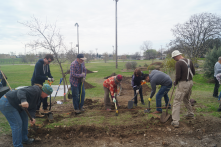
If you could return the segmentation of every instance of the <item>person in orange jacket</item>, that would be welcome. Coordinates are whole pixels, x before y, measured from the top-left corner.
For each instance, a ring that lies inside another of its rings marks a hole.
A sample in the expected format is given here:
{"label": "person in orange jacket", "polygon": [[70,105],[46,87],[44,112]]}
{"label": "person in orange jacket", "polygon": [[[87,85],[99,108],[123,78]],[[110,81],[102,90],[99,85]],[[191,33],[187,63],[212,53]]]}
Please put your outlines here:
{"label": "person in orange jacket", "polygon": [[103,86],[105,94],[104,95],[104,99],[105,109],[108,111],[112,110],[111,109],[111,104],[109,96],[109,92],[111,95],[112,100],[115,104],[116,102],[119,107],[119,105],[115,97],[114,98],[114,93],[117,93],[117,85],[119,85],[122,80],[123,76],[122,78],[122,75],[116,75],[118,76],[113,76],[109,78],[104,81]]}

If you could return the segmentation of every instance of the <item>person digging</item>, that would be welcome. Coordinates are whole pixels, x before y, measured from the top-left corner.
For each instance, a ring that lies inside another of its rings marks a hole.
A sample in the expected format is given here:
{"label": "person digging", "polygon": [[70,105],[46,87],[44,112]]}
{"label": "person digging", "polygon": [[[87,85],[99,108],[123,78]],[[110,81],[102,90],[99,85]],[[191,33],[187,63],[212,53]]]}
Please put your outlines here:
{"label": "person digging", "polygon": [[114,97],[114,93],[117,93],[117,85],[121,83],[119,82],[121,82],[123,77],[121,76],[123,75],[116,75],[118,76],[113,76],[107,79],[103,82],[104,96],[104,100],[105,108],[107,111],[111,111],[111,104],[109,96],[109,92],[111,96],[113,102],[117,104],[117,106],[121,106],[118,103],[117,99]]}
{"label": "person digging", "polygon": [[[28,116],[26,112],[23,108],[27,109],[27,110],[30,114],[33,120],[29,122],[34,125],[36,121],[35,118],[35,114],[38,102],[41,102],[40,98],[45,98],[53,92],[53,90],[48,84],[44,84],[43,86],[39,84],[36,85],[30,86],[13,91],[10,91],[1,97],[0,102],[0,110],[5,117],[6,117],[8,122],[9,122],[12,132],[12,134],[13,146],[18,147],[23,147],[23,144],[30,144],[35,140],[32,138],[28,138]],[[19,106],[21,103],[21,107]]]}
{"label": "person digging", "polygon": [[[169,101],[168,93],[172,86],[172,81],[170,77],[166,74],[160,71],[156,70],[152,70],[150,74],[147,76],[146,81],[149,82],[150,82],[152,90],[151,91],[150,98],[147,100],[151,101],[156,91],[156,85],[161,85],[161,87],[156,96],[156,106],[157,108],[155,112],[152,112],[155,114],[162,113],[162,109],[166,109],[167,106]],[[165,103],[165,107],[161,108],[161,101],[162,97],[164,97]],[[170,109],[171,107],[170,103],[168,108]]]}
{"label": "person digging", "polygon": [[[53,55],[49,54],[46,54],[44,58],[45,59],[39,59],[35,66],[33,74],[31,81],[31,85],[33,86],[35,84],[39,84],[43,86],[43,84],[45,81],[46,80],[54,82],[54,78],[52,76],[50,71],[50,67],[49,65],[54,59]],[[50,112],[47,108],[48,107],[47,98],[47,97],[45,98],[41,98],[41,101],[38,103],[36,113],[36,117],[38,118],[43,117],[45,116],[40,114],[46,114]],[[41,103],[43,103],[43,112],[38,111],[40,110]]]}
{"label": "person digging", "polygon": [[148,74],[143,74],[143,73],[139,68],[135,69],[134,74],[135,75],[132,75],[131,85],[134,91],[134,96],[135,96],[134,100],[134,104],[132,105],[137,106],[137,95],[139,92],[140,96],[142,105],[146,105],[145,104],[143,99],[142,88],[141,82],[146,79],[146,76],[147,78]]}

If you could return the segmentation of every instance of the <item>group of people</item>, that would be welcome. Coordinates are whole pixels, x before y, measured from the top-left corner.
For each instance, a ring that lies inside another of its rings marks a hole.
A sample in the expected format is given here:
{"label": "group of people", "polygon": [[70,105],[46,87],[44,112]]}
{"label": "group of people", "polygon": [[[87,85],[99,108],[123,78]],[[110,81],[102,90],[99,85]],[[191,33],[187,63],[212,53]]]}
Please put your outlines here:
{"label": "group of people", "polygon": [[[168,93],[173,85],[177,87],[175,93],[175,97],[173,102],[172,115],[172,120],[171,125],[175,127],[179,127],[180,113],[180,105],[182,100],[187,110],[187,115],[184,117],[188,119],[194,118],[194,114],[189,100],[190,100],[191,91],[193,84],[192,79],[195,74],[195,69],[191,60],[183,57],[181,53],[177,50],[172,52],[172,58],[177,61],[175,67],[176,73],[176,77],[173,83],[170,76],[160,71],[156,70],[152,70],[150,74],[143,74],[141,70],[137,68],[132,76],[131,85],[134,91],[134,106],[137,106],[137,94],[140,93],[141,103],[143,105],[145,105],[143,98],[142,89],[142,81],[150,82],[152,90],[150,96],[148,100],[151,101],[156,91],[156,85],[161,85],[160,89],[156,95],[156,104],[157,110],[152,113],[157,114],[162,113],[162,109],[166,109],[167,105],[170,110],[172,105],[169,104],[169,100]],[[117,85],[119,85],[122,80],[122,75],[118,75],[109,78],[103,82],[103,86],[105,94],[104,95],[104,101],[106,110],[110,112],[111,105],[109,95],[110,94],[113,102],[115,102],[119,107],[119,104],[114,94],[117,92]],[[165,101],[165,106],[161,108],[161,100],[163,96]]]}
{"label": "group of people", "polygon": [[[30,124],[35,124],[35,115],[39,115],[39,109],[42,101],[44,113],[48,111],[47,96],[51,94],[53,91],[49,84],[43,84],[46,80],[54,82],[53,76],[51,75],[50,68],[49,64],[54,60],[53,55],[47,54],[44,59],[40,59],[36,64],[31,81],[31,86],[14,91],[10,91],[5,94],[0,100],[0,111],[4,114],[8,121],[12,129],[13,145],[21,147],[23,143],[29,144],[33,142],[33,139],[27,137],[28,131],[28,117],[23,109],[27,109],[33,118]],[[181,53],[177,50],[172,52],[172,58],[177,61],[175,66],[176,72],[176,78],[173,83],[171,79],[167,74],[157,70],[153,70],[150,74],[143,74],[140,69],[136,69],[132,77],[131,83],[134,93],[134,106],[137,106],[137,94],[140,93],[141,103],[143,105],[145,105],[143,98],[142,89],[142,81],[150,82],[152,90],[150,96],[148,100],[151,101],[156,92],[156,85],[161,85],[160,89],[156,95],[156,104],[157,108],[154,114],[162,113],[162,109],[166,108],[167,106],[170,108],[168,93],[172,86],[177,86],[173,103],[172,112],[172,117],[173,121],[170,123],[175,127],[179,127],[180,113],[180,105],[181,101],[183,101],[188,111],[186,118],[193,118],[194,116],[191,105],[189,101],[193,84],[192,80],[195,70],[192,61],[183,57]],[[84,60],[86,60],[83,54],[78,54],[77,59],[72,62],[70,66],[70,76],[69,80],[71,84],[72,96],[72,100],[75,111],[78,114],[84,111],[83,106],[84,105],[85,93],[84,82],[86,77],[87,69],[86,71]],[[103,82],[104,96],[104,102],[106,110],[109,111],[111,110],[111,100],[118,106],[120,106],[118,102],[116,94],[117,92],[117,87],[121,85],[123,77],[122,75],[116,75],[118,76],[113,76],[107,79]],[[165,103],[165,107],[161,107],[161,100],[164,96]],[[19,106],[20,103],[22,107]],[[110,100],[109,94],[111,98]]]}

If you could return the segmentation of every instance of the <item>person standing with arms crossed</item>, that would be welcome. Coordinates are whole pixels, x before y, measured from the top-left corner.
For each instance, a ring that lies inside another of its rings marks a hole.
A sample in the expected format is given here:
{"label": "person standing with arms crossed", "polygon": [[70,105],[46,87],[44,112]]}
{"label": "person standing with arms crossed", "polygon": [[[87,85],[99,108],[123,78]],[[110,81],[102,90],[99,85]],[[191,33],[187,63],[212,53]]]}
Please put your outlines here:
{"label": "person standing with arms crossed", "polygon": [[172,52],[172,58],[176,61],[177,61],[175,66],[176,72],[176,76],[174,84],[175,87],[177,84],[177,88],[175,92],[175,96],[173,104],[172,112],[172,116],[173,122],[172,120],[171,125],[177,128],[179,127],[180,113],[180,107],[181,101],[183,101],[186,108],[187,108],[188,112],[187,116],[186,114],[185,117],[186,119],[190,119],[194,118],[194,114],[189,100],[192,92],[193,81],[192,80],[194,74],[195,76],[195,69],[191,60],[189,59],[185,59],[178,50],[176,50]]}
{"label": "person standing with arms crossed", "polygon": [[[54,79],[51,74],[50,70],[50,66],[49,65],[54,59],[53,55],[49,54],[46,54],[44,58],[45,59],[39,59],[37,63],[36,62],[35,67],[31,81],[31,85],[38,84],[42,85],[43,87],[43,84],[45,81],[46,80],[52,81],[53,83]],[[43,103],[43,107],[44,113],[48,113],[49,111],[47,109],[48,105],[47,101],[47,97],[45,98],[41,98],[41,100],[37,106],[36,115],[36,117],[43,117],[43,115],[41,115],[39,111],[41,105],[41,101]]]}
{"label": "person standing with arms crossed", "polygon": [[75,111],[75,113],[79,114],[80,113],[84,111],[83,107],[84,103],[85,93],[84,83],[86,76],[86,71],[87,73],[85,66],[84,60],[88,59],[86,58],[85,58],[83,54],[78,54],[77,57],[77,59],[72,62],[70,68],[70,75],[69,80],[71,84],[72,94],[73,104]]}
{"label": "person standing with arms crossed", "polygon": [[218,98],[218,90],[220,86],[219,82],[216,77],[217,74],[221,73],[221,57],[219,57],[218,60],[214,66],[214,75],[215,85],[213,95],[213,97]]}

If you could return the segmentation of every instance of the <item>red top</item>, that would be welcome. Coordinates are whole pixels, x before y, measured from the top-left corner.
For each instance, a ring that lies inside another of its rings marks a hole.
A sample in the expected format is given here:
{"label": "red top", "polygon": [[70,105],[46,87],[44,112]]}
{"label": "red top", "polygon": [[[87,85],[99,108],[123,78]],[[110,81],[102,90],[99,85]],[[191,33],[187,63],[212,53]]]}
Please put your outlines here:
{"label": "red top", "polygon": [[104,81],[103,86],[109,89],[112,97],[113,95],[114,97],[114,93],[117,93],[117,86],[114,81],[114,78],[117,76],[113,76],[109,78]]}

